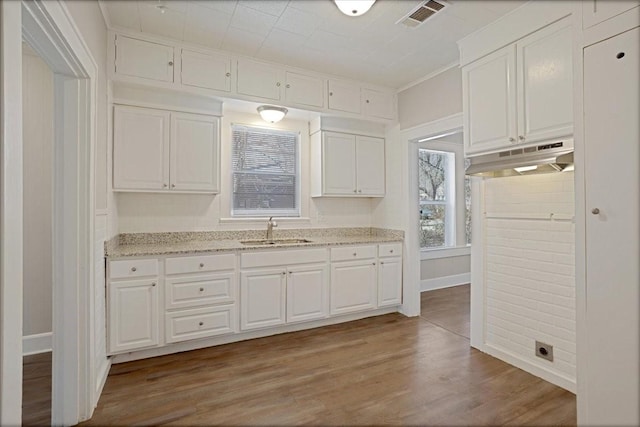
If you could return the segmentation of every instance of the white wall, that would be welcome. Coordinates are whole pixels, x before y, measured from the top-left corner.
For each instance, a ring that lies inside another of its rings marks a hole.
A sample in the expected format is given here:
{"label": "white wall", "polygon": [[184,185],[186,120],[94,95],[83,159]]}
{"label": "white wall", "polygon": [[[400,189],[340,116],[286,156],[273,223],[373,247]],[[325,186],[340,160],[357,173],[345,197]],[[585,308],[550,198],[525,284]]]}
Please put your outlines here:
{"label": "white wall", "polygon": [[462,112],[462,77],[461,70],[458,66],[454,66],[428,79],[398,93],[398,113],[400,129],[405,129],[427,123]]}
{"label": "white wall", "polygon": [[[489,179],[485,181],[485,217],[484,222],[485,238],[482,250],[484,254],[485,298],[485,343],[487,352],[575,392],[576,368],[575,243],[574,206],[574,177],[572,172]],[[554,346],[554,361],[550,362],[535,356],[535,339]]]}
{"label": "white wall", "polygon": [[52,332],[52,255],[53,173],[53,96],[54,92],[52,72],[45,62],[23,43],[23,158],[24,162],[23,171],[24,188],[23,205],[23,248],[24,252],[23,267],[24,286],[23,291],[23,336],[28,336],[48,333]]}
{"label": "white wall", "polygon": [[266,218],[252,219],[230,219],[231,168],[231,124],[237,123],[297,131],[301,134],[301,218],[297,219],[278,218],[279,228],[332,227],[372,227],[372,208],[376,203],[375,199],[335,198],[309,198],[309,125],[307,121],[286,118],[274,126],[262,121],[257,114],[234,111],[224,109],[221,124],[221,193],[217,195],[160,194],[144,193],[117,193],[119,233],[185,231],[206,231],[224,229],[264,228]]}

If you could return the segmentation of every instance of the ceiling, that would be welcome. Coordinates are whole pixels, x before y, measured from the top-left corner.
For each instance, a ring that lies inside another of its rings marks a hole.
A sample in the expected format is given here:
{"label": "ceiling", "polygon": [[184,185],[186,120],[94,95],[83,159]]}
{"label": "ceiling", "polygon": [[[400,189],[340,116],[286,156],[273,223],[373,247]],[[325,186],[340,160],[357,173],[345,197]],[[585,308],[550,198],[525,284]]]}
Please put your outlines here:
{"label": "ceiling", "polygon": [[[190,1],[152,0],[101,1],[112,28],[123,28],[223,50],[278,63],[395,88],[403,87],[456,62],[459,58],[456,41],[493,21],[526,2],[524,1],[449,0],[449,6],[431,17],[421,26],[411,29],[395,23],[422,2],[414,0],[378,0],[367,14],[357,17],[349,17],[342,14],[331,0],[197,0]],[[164,6],[164,13],[158,8],[159,4]]]}

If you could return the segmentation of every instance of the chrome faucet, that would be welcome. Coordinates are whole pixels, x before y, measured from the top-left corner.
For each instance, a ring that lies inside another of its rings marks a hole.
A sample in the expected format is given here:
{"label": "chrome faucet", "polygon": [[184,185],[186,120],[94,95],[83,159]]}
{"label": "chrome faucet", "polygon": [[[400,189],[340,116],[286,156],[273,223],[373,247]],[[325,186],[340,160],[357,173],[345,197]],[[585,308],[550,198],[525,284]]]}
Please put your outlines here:
{"label": "chrome faucet", "polygon": [[277,227],[277,225],[276,221],[272,221],[273,217],[270,217],[267,223],[267,229],[266,238],[268,241],[272,241],[273,239],[273,228],[276,227]]}

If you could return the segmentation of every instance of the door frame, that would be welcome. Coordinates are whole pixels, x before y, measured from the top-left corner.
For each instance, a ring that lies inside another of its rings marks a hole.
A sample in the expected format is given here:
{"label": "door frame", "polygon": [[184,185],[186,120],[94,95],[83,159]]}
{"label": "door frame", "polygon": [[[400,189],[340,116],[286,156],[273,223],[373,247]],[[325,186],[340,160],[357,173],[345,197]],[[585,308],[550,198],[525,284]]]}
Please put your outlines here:
{"label": "door frame", "polygon": [[[17,111],[2,110],[2,133],[11,132],[11,139],[3,138],[2,155],[11,154],[13,161],[10,165],[7,158],[1,165],[3,177],[12,174],[11,194],[2,186],[2,231],[12,225],[11,233],[3,233],[1,248],[12,247],[12,252],[1,251],[2,280],[0,290],[3,294],[3,309],[8,305],[12,307],[12,322],[2,321],[2,384],[0,423],[21,423],[21,393],[15,393],[22,388],[22,249],[22,224],[22,164],[21,67],[23,38],[54,72],[55,98],[53,252],[53,345],[52,378],[52,425],[74,425],[90,416],[96,398],[93,383],[95,372],[92,341],[94,277],[93,247],[95,206],[94,201],[94,157],[96,138],[97,65],[65,5],[61,2],[30,1],[26,2],[2,2],[2,64],[12,64],[12,71],[3,66],[0,76],[3,88],[12,88],[9,106]],[[5,218],[9,212],[14,218]],[[14,270],[6,271],[9,264]]]}

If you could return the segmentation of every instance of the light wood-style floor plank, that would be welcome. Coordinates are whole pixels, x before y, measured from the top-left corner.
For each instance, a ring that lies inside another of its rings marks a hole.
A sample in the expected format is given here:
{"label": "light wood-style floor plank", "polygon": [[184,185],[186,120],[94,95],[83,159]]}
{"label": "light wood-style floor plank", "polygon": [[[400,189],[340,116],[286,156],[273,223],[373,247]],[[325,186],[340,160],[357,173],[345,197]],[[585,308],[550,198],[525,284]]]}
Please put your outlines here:
{"label": "light wood-style floor plank", "polygon": [[92,419],[82,425],[287,425],[307,424],[316,425],[576,425],[575,395],[469,347],[469,340],[459,333],[429,321],[422,317],[407,318],[399,314],[390,314],[369,319],[127,363],[113,366],[101,399]]}
{"label": "light wood-style floor plank", "polygon": [[23,357],[23,398],[22,417],[24,426],[39,426],[50,425],[51,419],[51,397],[52,375],[52,352],[47,352]]}

